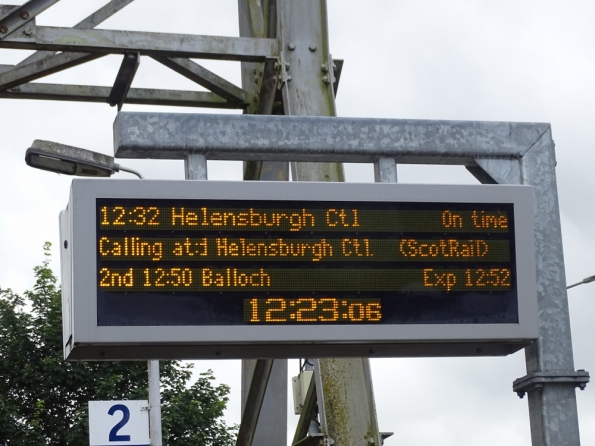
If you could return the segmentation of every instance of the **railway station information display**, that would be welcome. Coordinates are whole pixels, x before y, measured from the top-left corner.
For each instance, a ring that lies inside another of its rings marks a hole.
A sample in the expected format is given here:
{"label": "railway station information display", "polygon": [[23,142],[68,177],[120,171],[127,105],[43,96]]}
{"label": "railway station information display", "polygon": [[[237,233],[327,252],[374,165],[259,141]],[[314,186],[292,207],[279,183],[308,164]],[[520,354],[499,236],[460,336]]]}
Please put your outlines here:
{"label": "railway station information display", "polygon": [[[139,342],[149,327],[167,328],[170,335],[179,327],[195,327],[196,339],[162,340],[163,345],[230,347],[233,352],[244,347],[272,346],[281,351],[297,344],[325,345],[352,344],[389,351],[388,345],[412,342],[401,330],[410,326],[415,333],[422,327],[431,328],[420,342],[446,342],[439,327],[446,327],[446,341],[492,343],[503,335],[518,349],[533,336],[535,293],[531,187],[518,186],[446,186],[370,184],[132,181],[74,180],[68,212],[72,219],[63,220],[64,255],[72,265],[74,282],[68,306],[76,312],[79,293],[84,293],[95,331],[129,330]],[[79,266],[89,282],[83,291],[77,291],[76,279]],[[214,332],[228,330],[223,339],[213,339]],[[68,226],[73,245],[68,249]],[[85,254],[77,261],[77,247]],[[127,344],[125,339],[113,345]]]}

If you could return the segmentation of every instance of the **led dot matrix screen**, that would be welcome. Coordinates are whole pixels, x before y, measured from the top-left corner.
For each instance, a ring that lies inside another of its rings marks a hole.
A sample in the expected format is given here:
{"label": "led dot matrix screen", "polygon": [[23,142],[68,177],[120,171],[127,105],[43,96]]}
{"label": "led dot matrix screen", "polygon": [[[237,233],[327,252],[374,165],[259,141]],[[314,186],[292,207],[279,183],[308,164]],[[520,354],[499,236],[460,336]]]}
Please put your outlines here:
{"label": "led dot matrix screen", "polygon": [[64,346],[66,358],[83,360],[237,358],[450,356],[507,355],[527,345],[538,336],[535,254],[532,189],[528,186],[475,186],[285,182],[242,182],[74,179],[69,202],[60,217]]}
{"label": "led dot matrix screen", "polygon": [[452,202],[272,200],[96,198],[95,204],[98,325],[349,325],[518,323],[518,301],[515,250],[515,209],[511,203],[457,203],[454,198]]}

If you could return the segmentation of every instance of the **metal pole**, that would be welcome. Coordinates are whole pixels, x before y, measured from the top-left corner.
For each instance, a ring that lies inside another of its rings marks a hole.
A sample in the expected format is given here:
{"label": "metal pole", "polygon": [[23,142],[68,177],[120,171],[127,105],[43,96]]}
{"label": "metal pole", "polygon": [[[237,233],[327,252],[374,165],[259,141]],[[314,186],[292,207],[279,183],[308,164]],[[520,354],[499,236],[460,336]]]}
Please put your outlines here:
{"label": "metal pole", "polygon": [[[326,0],[277,0],[280,35],[280,46],[285,59],[280,63],[284,109],[286,115],[326,116],[336,116],[334,89],[334,65],[329,49]],[[318,360],[320,382],[317,388],[319,413],[321,420],[321,429],[326,438],[326,443],[347,446],[367,444],[380,445],[382,440],[378,428],[368,359],[355,358],[349,359],[335,359],[327,358]],[[343,164],[321,163],[291,163],[293,181],[344,181]]]}
{"label": "metal pole", "polygon": [[566,289],[559,209],[555,170],[555,154],[551,131],[549,126],[523,155],[521,161],[476,158],[476,163],[486,175],[478,175],[482,181],[504,184],[529,184],[533,186],[535,198],[534,204],[539,316],[539,339],[525,350],[527,375],[514,381],[513,388],[521,397],[527,392],[530,418],[532,446],[580,446],[580,439],[575,387],[584,388],[589,379],[588,373],[583,370],[574,371],[574,365],[569,312]]}
{"label": "metal pole", "polygon": [[159,360],[149,360],[148,363],[149,400],[150,433],[151,446],[162,446],[161,414],[160,387],[159,364]]}
{"label": "metal pole", "polygon": [[[256,425],[250,427],[251,434],[250,444],[254,446],[281,445],[287,442],[287,397],[288,363],[286,359],[278,359],[273,362],[263,400],[258,404],[259,414]],[[266,64],[247,62],[242,62],[242,88],[255,97],[245,112],[251,114],[272,114],[273,102],[277,88],[277,76],[269,60]],[[264,37],[275,38],[277,34],[276,0],[238,0],[240,37]],[[244,180],[285,181],[289,180],[289,170],[288,163],[284,161],[244,161]],[[258,360],[242,360],[242,424],[240,432],[245,428],[244,421],[249,419],[246,410],[251,411],[255,409],[250,397],[253,387],[258,385]],[[245,439],[238,437],[238,444]]]}

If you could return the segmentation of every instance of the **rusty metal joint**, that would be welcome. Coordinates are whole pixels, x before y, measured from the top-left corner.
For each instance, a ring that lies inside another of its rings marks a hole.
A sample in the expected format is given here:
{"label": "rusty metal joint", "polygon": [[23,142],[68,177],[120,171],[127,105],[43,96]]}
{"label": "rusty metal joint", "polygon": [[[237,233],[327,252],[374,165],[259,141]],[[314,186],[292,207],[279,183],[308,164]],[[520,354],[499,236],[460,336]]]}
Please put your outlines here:
{"label": "rusty metal joint", "polygon": [[[1,40],[13,34],[19,34],[18,30],[22,29],[22,33],[28,36],[32,34],[35,28],[35,17],[49,7],[56,3],[59,0],[30,0],[19,6],[9,5],[0,5],[0,40]],[[24,28],[26,24],[28,28]]]}

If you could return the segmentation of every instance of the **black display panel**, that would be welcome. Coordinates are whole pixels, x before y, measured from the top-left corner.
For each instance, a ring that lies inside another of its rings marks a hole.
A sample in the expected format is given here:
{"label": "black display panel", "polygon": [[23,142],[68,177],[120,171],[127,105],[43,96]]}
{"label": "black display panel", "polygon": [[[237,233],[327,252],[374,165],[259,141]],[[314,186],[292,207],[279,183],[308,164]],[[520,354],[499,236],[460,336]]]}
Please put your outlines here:
{"label": "black display panel", "polygon": [[361,202],[281,201],[102,199],[96,200],[97,297],[98,326],[202,325],[421,324],[487,324],[518,323],[513,204],[496,203]]}

